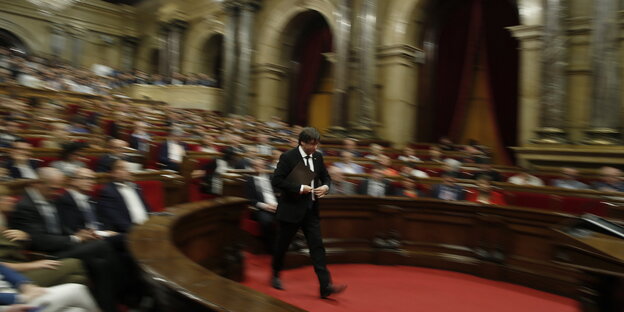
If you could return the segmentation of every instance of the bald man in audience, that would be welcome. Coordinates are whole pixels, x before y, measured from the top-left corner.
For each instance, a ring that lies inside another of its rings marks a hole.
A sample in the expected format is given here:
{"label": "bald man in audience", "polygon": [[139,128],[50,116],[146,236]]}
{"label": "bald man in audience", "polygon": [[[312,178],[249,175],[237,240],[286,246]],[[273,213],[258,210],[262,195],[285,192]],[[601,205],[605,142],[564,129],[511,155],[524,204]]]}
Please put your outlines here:
{"label": "bald man in audience", "polygon": [[48,167],[38,169],[39,179],[26,188],[24,195],[18,203],[9,221],[9,227],[27,232],[31,239],[30,248],[34,251],[48,253],[60,258],[77,258],[81,260],[87,269],[94,286],[94,294],[101,308],[105,311],[116,311],[115,294],[121,277],[118,259],[113,250],[107,243],[99,239],[91,230],[85,229],[74,232],[63,225],[55,202],[59,192],[62,191],[65,180],[63,173],[57,169]]}
{"label": "bald man in audience", "polygon": [[622,180],[622,174],[621,170],[613,167],[607,166],[600,168],[601,181],[595,182],[593,183],[592,188],[600,191],[617,192],[624,192],[624,183]]}
{"label": "bald man in audience", "polygon": [[578,181],[578,170],[574,169],[575,168],[563,167],[561,173],[561,178],[553,180],[551,183],[552,186],[557,187],[571,189],[590,189],[589,185],[582,182]]}

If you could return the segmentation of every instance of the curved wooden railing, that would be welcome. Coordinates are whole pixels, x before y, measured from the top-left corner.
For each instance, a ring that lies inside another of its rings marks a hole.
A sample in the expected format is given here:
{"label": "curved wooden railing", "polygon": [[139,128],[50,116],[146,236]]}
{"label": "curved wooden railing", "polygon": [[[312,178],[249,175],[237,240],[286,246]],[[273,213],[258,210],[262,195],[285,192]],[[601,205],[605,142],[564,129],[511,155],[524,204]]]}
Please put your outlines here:
{"label": "curved wooden railing", "polygon": [[185,204],[168,208],[169,216],[154,216],[145,224],[137,227],[129,234],[128,241],[131,252],[147,279],[157,292],[156,297],[164,311],[225,311],[256,312],[305,311],[286,303],[248,288],[236,282],[242,280],[243,266],[241,248],[241,232],[238,227],[241,216],[248,202],[242,199],[225,197],[211,201],[205,201]]}
{"label": "curved wooden railing", "polygon": [[[467,273],[490,279],[504,281],[558,294],[591,303],[597,300],[598,279],[585,271],[558,264],[560,242],[555,229],[575,221],[575,216],[542,210],[484,205],[466,202],[451,202],[432,199],[376,198],[361,196],[341,197],[329,196],[321,200],[321,223],[329,263],[366,263],[386,265],[413,265]],[[295,307],[249,289],[232,280],[241,280],[240,233],[237,226],[247,201],[230,197],[208,202],[199,202],[172,207],[167,210],[175,215],[155,217],[132,232],[129,239],[131,251],[146,274],[169,302],[172,311],[201,311],[198,307],[210,311],[302,311]],[[294,245],[299,247],[287,253],[286,264],[290,268],[309,264],[305,243],[296,241]],[[191,309],[187,309],[189,302],[193,305]]]}

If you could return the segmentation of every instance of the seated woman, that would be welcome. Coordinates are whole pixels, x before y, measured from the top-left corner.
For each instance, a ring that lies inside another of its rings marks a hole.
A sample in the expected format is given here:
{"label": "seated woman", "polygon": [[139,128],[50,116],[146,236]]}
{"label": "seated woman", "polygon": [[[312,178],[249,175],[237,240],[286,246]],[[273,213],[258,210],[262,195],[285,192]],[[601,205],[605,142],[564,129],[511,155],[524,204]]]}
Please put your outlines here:
{"label": "seated woman", "polygon": [[491,184],[491,179],[486,175],[480,175],[476,180],[476,184],[478,188],[476,192],[471,192],[467,194],[466,200],[468,201],[486,204],[501,205],[506,205],[506,203],[503,194],[494,190]]}

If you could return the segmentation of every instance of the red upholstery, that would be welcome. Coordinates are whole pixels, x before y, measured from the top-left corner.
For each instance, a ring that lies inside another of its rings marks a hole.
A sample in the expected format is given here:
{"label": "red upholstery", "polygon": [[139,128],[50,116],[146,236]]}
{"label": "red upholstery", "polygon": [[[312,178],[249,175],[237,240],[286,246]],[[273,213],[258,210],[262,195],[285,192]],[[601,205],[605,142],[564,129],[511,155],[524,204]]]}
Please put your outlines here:
{"label": "red upholstery", "polygon": [[591,213],[600,216],[606,216],[607,208],[609,204],[600,200],[596,198],[570,197],[563,197],[562,202],[562,208],[564,212],[577,215],[581,215],[587,213]]}
{"label": "red upholstery", "polygon": [[46,139],[45,137],[25,137],[24,139],[28,142],[34,147],[41,147],[42,141]]}
{"label": "red upholstery", "polygon": [[152,211],[156,212],[163,211],[165,208],[164,190],[164,186],[162,181],[136,181],[137,185],[141,186],[146,201],[150,206]]}
{"label": "red upholstery", "polygon": [[515,192],[505,191],[504,194],[507,201],[509,205],[533,208],[543,209],[551,211],[561,211],[562,203],[562,197],[557,195],[546,194],[527,192]]}
{"label": "red upholstery", "polygon": [[200,189],[200,180],[198,179],[194,179],[188,183],[188,192],[189,196],[188,201],[193,202],[212,199],[217,197],[216,195],[203,193]]}
{"label": "red upholstery", "polygon": [[256,221],[251,218],[251,211],[247,210],[243,215],[241,221],[240,227],[245,231],[254,236],[261,236],[262,234],[260,224]]}

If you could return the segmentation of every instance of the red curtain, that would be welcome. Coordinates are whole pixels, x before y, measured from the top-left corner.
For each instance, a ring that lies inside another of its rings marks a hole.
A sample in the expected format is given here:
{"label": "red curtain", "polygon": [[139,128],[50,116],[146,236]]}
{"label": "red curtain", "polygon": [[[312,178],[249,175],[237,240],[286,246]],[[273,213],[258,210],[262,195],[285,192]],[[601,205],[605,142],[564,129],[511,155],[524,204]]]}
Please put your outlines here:
{"label": "red curtain", "polygon": [[308,106],[313,94],[318,88],[320,80],[322,76],[322,67],[324,59],[323,53],[332,51],[332,35],[330,29],[325,21],[321,16],[319,21],[311,23],[304,30],[295,47],[295,53],[293,59],[299,64],[298,71],[294,80],[295,85],[294,88],[293,102],[291,106],[290,119],[291,123],[299,125],[307,125],[308,119]]}

